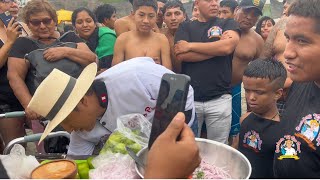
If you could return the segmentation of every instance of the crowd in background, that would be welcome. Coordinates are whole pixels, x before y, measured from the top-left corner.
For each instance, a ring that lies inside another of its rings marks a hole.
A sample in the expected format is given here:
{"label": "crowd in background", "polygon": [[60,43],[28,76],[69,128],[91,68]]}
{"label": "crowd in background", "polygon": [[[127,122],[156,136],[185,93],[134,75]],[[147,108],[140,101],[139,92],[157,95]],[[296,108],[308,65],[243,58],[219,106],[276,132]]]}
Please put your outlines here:
{"label": "crowd in background", "polygon": [[[0,21],[0,113],[25,110],[26,118],[1,119],[0,124],[0,132],[4,146],[13,139],[25,135],[25,125],[32,129],[34,133],[43,132],[45,124],[41,120],[42,116],[27,108],[36,88],[55,67],[77,79],[84,67],[93,62],[98,63],[98,75],[123,62],[138,57],[151,57],[155,62],[176,73],[186,74],[191,77],[191,85],[194,90],[194,100],[196,121],[191,126],[196,137],[202,137],[228,144],[242,152],[250,161],[253,168],[251,178],[296,177],[303,177],[302,172],[310,172],[307,177],[319,177],[319,149],[320,140],[319,129],[320,122],[319,107],[319,70],[315,55],[319,54],[319,32],[318,23],[320,1],[283,0],[283,16],[276,22],[271,18],[263,15],[262,10],[266,1],[243,0],[239,2],[235,0],[195,0],[192,9],[192,17],[188,17],[182,3],[177,0],[129,0],[133,8],[132,13],[117,20],[117,10],[110,4],[102,4],[92,11],[84,6],[72,11],[72,25],[66,26],[62,32],[58,32],[56,9],[46,0],[30,0],[23,9],[19,9],[14,0],[0,0],[0,13],[9,12],[14,18],[7,25]],[[241,84],[243,85],[248,109],[241,109]],[[23,22],[15,21],[19,11]],[[38,151],[43,152],[43,145],[38,145]]]}

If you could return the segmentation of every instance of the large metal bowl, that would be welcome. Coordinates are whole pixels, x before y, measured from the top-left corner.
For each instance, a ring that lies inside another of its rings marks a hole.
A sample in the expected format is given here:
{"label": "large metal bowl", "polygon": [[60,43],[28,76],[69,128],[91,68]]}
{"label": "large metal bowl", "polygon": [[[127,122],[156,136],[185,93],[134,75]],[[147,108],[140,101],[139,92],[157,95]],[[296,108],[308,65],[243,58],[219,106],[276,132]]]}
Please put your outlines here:
{"label": "large metal bowl", "polygon": [[[218,142],[206,139],[196,138],[196,142],[199,147],[200,153],[202,159],[209,163],[222,168],[230,174],[233,179],[249,179],[252,170],[251,165],[247,158],[241,153],[237,150],[225,144]],[[146,165],[146,161],[148,152],[148,148],[144,148],[138,152],[137,156],[141,158]],[[135,168],[140,177],[143,178],[144,173],[144,169],[136,164]]]}

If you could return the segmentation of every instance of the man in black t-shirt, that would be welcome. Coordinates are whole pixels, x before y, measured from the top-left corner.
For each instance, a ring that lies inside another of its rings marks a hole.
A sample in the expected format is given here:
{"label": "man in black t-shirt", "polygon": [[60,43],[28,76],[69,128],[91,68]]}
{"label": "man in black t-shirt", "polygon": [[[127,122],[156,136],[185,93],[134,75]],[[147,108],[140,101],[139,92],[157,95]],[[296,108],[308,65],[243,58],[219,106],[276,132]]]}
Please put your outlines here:
{"label": "man in black t-shirt", "polygon": [[219,9],[219,0],[196,0],[195,5],[199,8],[200,14],[197,20],[185,22],[180,25],[175,36],[175,53],[178,60],[182,62],[182,73],[191,76],[191,84],[194,88],[195,92],[195,104],[197,116],[199,123],[199,134],[200,136],[202,124],[205,120],[207,127],[207,138],[225,143],[227,142],[231,124],[231,99],[230,90],[232,67],[232,54],[239,40],[239,26],[234,20],[230,19],[223,20],[217,17]]}
{"label": "man in black t-shirt", "polygon": [[286,108],[282,115],[282,118],[280,123],[282,131],[275,146],[276,146],[274,161],[274,172],[276,178],[298,178],[302,179],[309,178],[320,178],[320,136],[319,132],[320,118],[320,65],[319,61],[320,53],[320,0],[297,0],[291,6],[289,10],[289,15],[285,30],[285,35],[288,41],[284,52],[284,56],[286,60],[287,68],[290,77],[293,81],[286,100]]}

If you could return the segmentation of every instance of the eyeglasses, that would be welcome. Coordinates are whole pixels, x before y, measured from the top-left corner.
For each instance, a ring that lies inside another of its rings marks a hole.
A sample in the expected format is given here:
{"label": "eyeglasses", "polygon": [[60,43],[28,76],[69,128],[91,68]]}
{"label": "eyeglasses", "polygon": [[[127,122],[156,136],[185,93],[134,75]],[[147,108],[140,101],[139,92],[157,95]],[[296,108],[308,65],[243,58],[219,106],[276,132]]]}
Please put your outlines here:
{"label": "eyeglasses", "polygon": [[31,20],[28,22],[34,26],[40,26],[42,22],[44,25],[48,25],[51,24],[52,20],[51,18],[45,18],[41,20],[34,19],[36,20]]}

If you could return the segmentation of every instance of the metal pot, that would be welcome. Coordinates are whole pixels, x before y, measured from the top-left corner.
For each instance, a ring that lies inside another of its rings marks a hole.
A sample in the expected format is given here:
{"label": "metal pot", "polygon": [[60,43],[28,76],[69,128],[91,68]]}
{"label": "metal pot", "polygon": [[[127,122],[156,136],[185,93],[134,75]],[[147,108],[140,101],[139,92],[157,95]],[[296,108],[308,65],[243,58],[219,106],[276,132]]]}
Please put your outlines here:
{"label": "metal pot", "polygon": [[[231,176],[232,178],[237,179],[249,179],[252,170],[251,165],[248,159],[241,153],[237,150],[225,144],[218,142],[206,139],[196,138],[196,142],[199,148],[200,152],[200,157],[208,163],[214,164],[215,166],[220,167],[227,171]],[[148,151],[147,147],[138,152],[137,156],[142,159],[142,160],[146,165],[146,162]],[[144,173],[144,169],[136,164],[135,169],[139,176],[143,178]]]}

